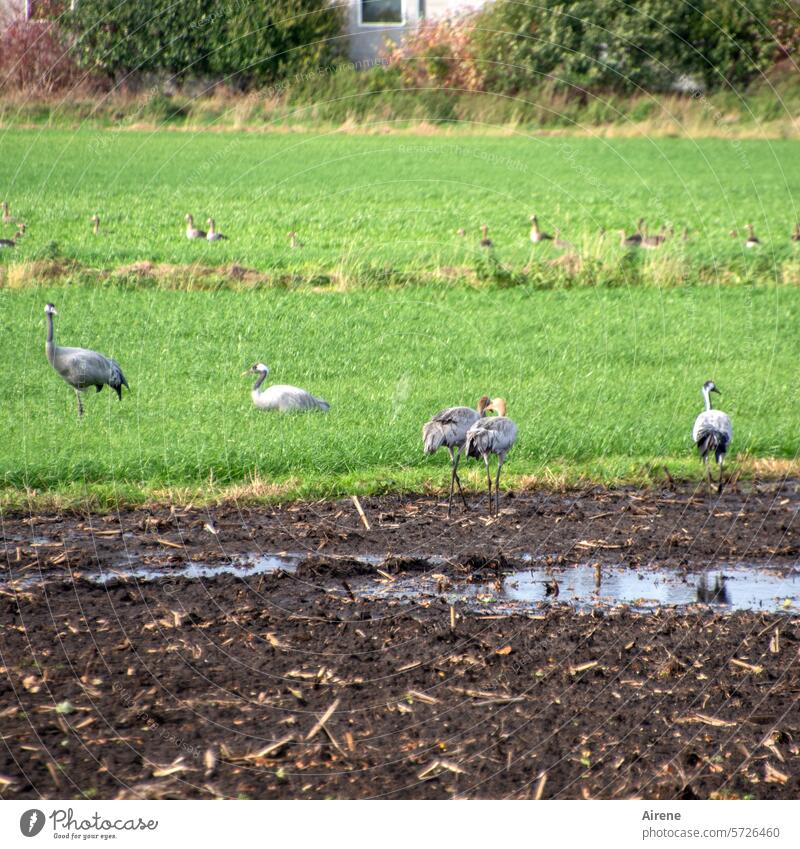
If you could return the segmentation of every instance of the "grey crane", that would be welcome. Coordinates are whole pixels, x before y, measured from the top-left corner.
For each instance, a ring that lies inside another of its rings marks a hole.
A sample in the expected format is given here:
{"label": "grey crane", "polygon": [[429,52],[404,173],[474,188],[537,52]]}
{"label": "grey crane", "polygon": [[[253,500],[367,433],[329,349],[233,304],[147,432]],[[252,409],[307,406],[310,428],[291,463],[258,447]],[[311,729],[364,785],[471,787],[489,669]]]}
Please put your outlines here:
{"label": "grey crane", "polygon": [[53,304],[48,303],[45,307],[47,322],[46,354],[48,360],[57,373],[75,390],[78,406],[78,414],[81,418],[84,411],[80,392],[94,385],[99,393],[105,384],[115,390],[120,401],[122,396],[121,389],[123,385],[130,389],[119,365],[116,361],[97,352],[87,349],[56,346],[54,342],[54,333],[53,316],[58,314]]}
{"label": "grey crane", "polygon": [[704,383],[701,391],[705,402],[705,409],[696,418],[693,429],[692,438],[697,447],[705,468],[707,484],[711,489],[711,475],[709,467],[709,455],[712,451],[719,466],[719,478],[717,492],[721,495],[723,488],[723,468],[725,455],[732,440],[733,432],[731,418],[724,412],[713,409],[710,394],[713,392],[721,395],[714,382],[709,380]]}
{"label": "grey crane", "polygon": [[462,406],[443,409],[436,414],[423,426],[422,433],[423,446],[425,454],[434,454],[440,447],[445,446],[450,454],[451,474],[447,514],[450,518],[455,483],[457,484],[465,508],[467,504],[457,472],[459,462],[469,428],[482,418],[490,404],[489,396],[482,396],[478,402],[477,409]]}
{"label": "grey crane", "polygon": [[495,484],[495,516],[499,511],[499,483],[501,470],[507,455],[517,439],[517,426],[512,420],[506,417],[506,404],[504,399],[499,398],[492,400],[486,411],[493,410],[499,414],[495,417],[481,418],[473,424],[467,432],[464,449],[468,456],[483,459],[486,465],[488,489],[489,513],[492,514],[492,485],[490,467],[490,459],[493,454],[497,456],[498,460]]}
{"label": "grey crane", "polygon": [[93,226],[92,229],[94,235],[99,235],[100,229],[100,225],[101,221],[99,215],[96,213],[89,219]]}
{"label": "grey crane", "polygon": [[261,391],[261,386],[270,372],[268,366],[262,363],[257,363],[242,374],[257,374],[258,378],[252,388],[251,395],[254,404],[258,409],[271,411],[276,410],[280,412],[321,410],[327,412],[330,408],[329,403],[323,399],[312,395],[304,389],[289,385],[272,385]]}
{"label": "grey crane", "polygon": [[492,240],[488,236],[488,225],[484,224],[481,227],[482,238],[480,242],[480,247],[485,248],[492,248],[493,244]]}
{"label": "grey crane", "polygon": [[747,224],[746,227],[748,234],[745,244],[745,248],[753,248],[759,245],[760,241],[754,233],[754,229],[752,224]]}

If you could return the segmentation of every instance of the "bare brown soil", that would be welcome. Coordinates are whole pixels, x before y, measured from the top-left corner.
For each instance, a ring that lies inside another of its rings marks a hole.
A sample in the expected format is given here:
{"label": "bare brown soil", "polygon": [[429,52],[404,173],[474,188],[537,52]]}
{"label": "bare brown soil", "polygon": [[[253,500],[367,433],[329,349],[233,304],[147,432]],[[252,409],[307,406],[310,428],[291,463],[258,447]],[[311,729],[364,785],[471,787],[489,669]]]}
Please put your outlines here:
{"label": "bare brown soil", "polygon": [[[447,522],[441,501],[419,496],[361,499],[369,531],[350,500],[252,508],[134,510],[110,516],[1,516],[4,555],[0,577],[0,796],[5,797],[500,798],[704,798],[715,796],[797,799],[800,785],[800,617],[784,614],[700,612],[666,608],[649,615],[622,608],[581,613],[556,602],[530,616],[480,615],[433,597],[423,603],[364,600],[351,592],[355,577],[429,570],[429,554],[447,558],[435,568],[453,580],[485,580],[528,554],[568,566],[579,561],[624,562],[640,570],[663,563],[691,570],[734,560],[789,570],[798,563],[799,484],[794,481],[708,498],[683,491],[594,490],[578,494],[504,494],[500,519],[489,521],[481,504]],[[179,577],[144,582],[121,578],[100,586],[85,577],[125,562],[169,568],[194,560],[221,563],[251,551],[306,553],[298,572],[191,580]],[[375,566],[352,557],[369,553],[385,558]]]}

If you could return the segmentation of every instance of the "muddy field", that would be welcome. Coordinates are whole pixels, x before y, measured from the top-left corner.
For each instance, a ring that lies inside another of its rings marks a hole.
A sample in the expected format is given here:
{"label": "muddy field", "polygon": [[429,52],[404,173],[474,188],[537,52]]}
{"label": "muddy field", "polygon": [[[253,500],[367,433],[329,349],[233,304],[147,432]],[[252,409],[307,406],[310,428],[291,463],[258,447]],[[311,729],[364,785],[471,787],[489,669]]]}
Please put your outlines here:
{"label": "muddy field", "polygon": [[[718,500],[684,490],[504,494],[500,518],[488,521],[482,504],[447,521],[443,502],[428,496],[362,498],[363,519],[352,500],[254,508],[144,509],[106,516],[1,516],[0,598],[0,793],[1,797],[511,798],[796,798],[800,793],[800,594],[791,594],[798,571],[800,484],[741,485]],[[609,598],[608,575],[625,573],[641,580],[668,568],[673,582],[690,587],[691,603],[660,604]],[[736,610],[726,595],[699,591],[710,572],[738,577],[730,597],[741,598],[750,573],[785,582],[770,603]],[[532,602],[504,604],[519,575],[535,567],[540,593]],[[581,604],[567,603],[572,575],[581,569],[597,577]]]}

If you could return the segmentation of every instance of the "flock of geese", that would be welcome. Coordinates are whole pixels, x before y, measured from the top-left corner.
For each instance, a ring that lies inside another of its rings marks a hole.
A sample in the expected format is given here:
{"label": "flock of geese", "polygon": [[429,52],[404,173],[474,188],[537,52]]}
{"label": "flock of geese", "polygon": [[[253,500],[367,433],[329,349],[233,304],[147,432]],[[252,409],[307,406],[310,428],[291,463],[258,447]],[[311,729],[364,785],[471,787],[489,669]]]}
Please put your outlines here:
{"label": "flock of geese", "polygon": [[[658,234],[649,234],[645,220],[639,219],[635,232],[628,234],[623,230],[618,231],[621,247],[634,249],[639,248],[652,250],[660,247],[675,235],[672,225],[662,226]],[[530,215],[530,225],[529,240],[534,244],[551,242],[557,249],[574,250],[574,243],[561,238],[560,230],[556,229],[554,235],[544,231],[540,228],[537,215]],[[743,245],[747,248],[754,248],[760,244],[760,240],[755,234],[753,224],[745,224],[747,235]],[[489,249],[494,247],[494,243],[488,234],[488,225],[484,224],[481,228],[481,239],[478,245],[482,248]],[[791,242],[800,242],[800,223],[796,223],[790,237]],[[684,242],[689,241],[689,232],[687,227],[683,227],[680,238]],[[598,237],[602,240],[606,234],[605,228],[599,228]],[[736,229],[729,231],[729,236],[733,238],[740,237]],[[466,236],[466,230],[460,227],[456,234],[462,237]]]}
{"label": "flock of geese", "polygon": [[[669,239],[674,237],[674,228],[670,226],[662,226],[658,234],[649,234],[645,220],[639,219],[635,232],[628,234],[623,230],[618,231],[621,246],[627,248],[658,249]],[[574,250],[575,246],[572,242],[561,238],[560,230],[556,229],[554,235],[542,230],[539,225],[538,215],[530,215],[530,229],[529,236],[531,243],[535,244],[551,242],[555,247],[564,250]],[[205,240],[211,242],[229,240],[227,236],[216,230],[215,220],[209,217],[206,222],[208,229],[204,230],[195,227],[193,215],[187,213],[184,220],[186,224],[185,233],[187,240]],[[13,248],[24,234],[26,227],[25,223],[10,215],[8,202],[2,201],[2,223],[16,225],[17,230],[13,238],[0,238],[0,248]],[[761,244],[760,240],[755,234],[753,224],[745,224],[747,235],[743,245],[747,248],[754,248]],[[479,244],[480,248],[489,249],[494,248],[494,243],[488,234],[489,227],[484,223],[481,227],[481,238]],[[303,247],[295,231],[288,231],[287,236],[290,240],[290,248],[295,249]],[[90,218],[93,235],[99,235],[101,219],[97,213]],[[800,242],[800,221],[795,225],[790,237],[791,242]],[[680,239],[685,242],[689,240],[689,228],[683,227]],[[459,228],[456,234],[464,238],[468,232],[463,228]],[[729,232],[729,236],[739,239],[739,232],[735,229]],[[607,232],[601,227],[597,234],[602,240]]]}
{"label": "flock of geese", "polygon": [[[505,399],[481,396],[475,409],[464,406],[449,407],[438,412],[422,427],[423,451],[430,456],[444,446],[450,455],[451,471],[447,513],[450,518],[454,491],[456,485],[466,508],[467,502],[457,473],[461,454],[483,461],[486,466],[489,514],[499,515],[499,491],[501,470],[509,452],[516,442],[518,430],[516,423],[506,416]],[[93,386],[98,393],[107,385],[122,399],[122,386],[131,389],[117,361],[90,349],[55,345],[54,325],[55,306],[49,302],[45,307],[46,323],[46,356],[51,366],[76,393],[79,419],[84,415],[82,393]],[[731,419],[728,415],[712,408],[711,393],[720,393],[713,381],[708,381],[701,387],[706,408],[696,417],[692,435],[704,465],[707,484],[710,490],[712,482],[708,459],[713,455],[719,467],[718,494],[722,494],[724,458],[733,436]],[[278,384],[262,388],[269,373],[269,367],[260,361],[243,373],[258,376],[251,390],[252,403],[260,410],[284,412],[329,411],[329,402],[298,387]],[[497,458],[493,496],[492,489],[491,461],[493,456]]]}

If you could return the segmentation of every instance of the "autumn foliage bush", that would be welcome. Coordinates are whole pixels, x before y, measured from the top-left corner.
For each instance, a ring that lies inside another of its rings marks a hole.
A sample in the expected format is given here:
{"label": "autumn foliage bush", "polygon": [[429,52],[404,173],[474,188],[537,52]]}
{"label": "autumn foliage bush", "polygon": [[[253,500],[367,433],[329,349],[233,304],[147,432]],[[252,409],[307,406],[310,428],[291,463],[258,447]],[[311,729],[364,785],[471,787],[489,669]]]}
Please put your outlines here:
{"label": "autumn foliage bush", "polygon": [[4,94],[23,93],[27,95],[46,95],[61,91],[73,89],[76,85],[86,83],[85,75],[78,67],[69,51],[64,38],[55,23],[48,21],[27,21],[22,18],[15,18],[8,22],[0,32],[0,91]]}
{"label": "autumn foliage bush", "polygon": [[473,90],[482,88],[484,75],[478,62],[472,36],[476,18],[476,13],[467,13],[452,19],[426,19],[407,34],[399,44],[391,43],[384,50],[390,65],[399,69],[403,83],[410,87],[440,87]]}

